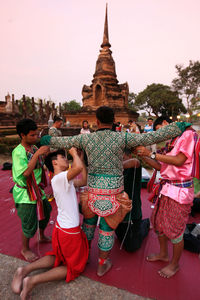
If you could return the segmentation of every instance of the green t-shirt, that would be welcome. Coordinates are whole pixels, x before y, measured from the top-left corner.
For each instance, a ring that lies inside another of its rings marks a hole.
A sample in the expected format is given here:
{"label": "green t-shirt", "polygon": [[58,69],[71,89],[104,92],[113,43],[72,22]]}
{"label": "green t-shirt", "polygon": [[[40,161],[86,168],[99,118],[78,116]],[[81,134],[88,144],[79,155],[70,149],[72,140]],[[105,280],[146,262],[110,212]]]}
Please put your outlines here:
{"label": "green t-shirt", "polygon": [[[13,162],[12,169],[13,181],[16,183],[14,187],[13,190],[13,195],[15,203],[20,203],[34,204],[37,202],[35,201],[30,201],[28,193],[26,189],[22,188],[21,187],[27,187],[26,178],[23,174],[24,172],[28,167],[28,163],[29,163],[26,152],[25,148],[20,144],[13,150],[12,155],[12,164]],[[42,168],[40,167],[34,169],[34,173],[37,184],[41,183],[42,173]],[[43,195],[42,198],[43,199],[46,197],[44,191],[41,189]],[[19,188],[16,184],[18,184],[20,186]]]}

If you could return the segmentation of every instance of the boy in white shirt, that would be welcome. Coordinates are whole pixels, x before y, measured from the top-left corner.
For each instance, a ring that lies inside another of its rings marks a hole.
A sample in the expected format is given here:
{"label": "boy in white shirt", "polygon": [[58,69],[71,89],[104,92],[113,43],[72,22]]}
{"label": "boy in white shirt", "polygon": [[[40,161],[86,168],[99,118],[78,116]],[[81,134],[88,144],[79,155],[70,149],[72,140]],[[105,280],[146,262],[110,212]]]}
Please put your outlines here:
{"label": "boy in white shirt", "polygon": [[[64,150],[59,150],[51,153],[45,158],[45,163],[49,170],[53,172],[54,176],[51,182],[58,210],[58,214],[52,237],[52,243],[53,251],[48,252],[45,256],[34,262],[23,267],[18,268],[14,276],[11,287],[14,293],[20,294],[21,299],[26,300],[33,288],[40,283],[64,279],[68,282],[79,276],[84,269],[87,262],[89,250],[88,243],[85,233],[80,229],[79,213],[75,187],[83,186],[87,184],[87,174],[85,166],[79,157],[75,148],[72,148],[68,151],[73,158],[73,167],[67,171],[68,167],[68,162],[65,156]],[[51,268],[50,270],[45,272],[28,277],[27,275],[33,271],[42,268]],[[81,179],[77,179],[73,180],[79,173],[83,173]]]}

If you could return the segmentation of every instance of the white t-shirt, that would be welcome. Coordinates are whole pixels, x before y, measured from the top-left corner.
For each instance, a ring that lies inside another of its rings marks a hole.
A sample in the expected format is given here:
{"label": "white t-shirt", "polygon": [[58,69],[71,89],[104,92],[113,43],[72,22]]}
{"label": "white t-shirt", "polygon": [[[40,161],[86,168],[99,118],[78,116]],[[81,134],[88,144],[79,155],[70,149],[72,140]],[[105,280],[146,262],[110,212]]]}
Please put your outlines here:
{"label": "white t-shirt", "polygon": [[80,134],[89,134],[91,132],[89,131],[91,130],[82,128],[80,132]]}
{"label": "white t-shirt", "polygon": [[58,222],[61,228],[67,228],[67,229],[76,227],[80,225],[79,214],[78,205],[75,187],[74,186],[73,180],[68,181],[67,178],[67,172],[69,171],[64,171],[54,176],[52,180],[51,181],[53,192],[56,202],[58,210],[57,222]]}

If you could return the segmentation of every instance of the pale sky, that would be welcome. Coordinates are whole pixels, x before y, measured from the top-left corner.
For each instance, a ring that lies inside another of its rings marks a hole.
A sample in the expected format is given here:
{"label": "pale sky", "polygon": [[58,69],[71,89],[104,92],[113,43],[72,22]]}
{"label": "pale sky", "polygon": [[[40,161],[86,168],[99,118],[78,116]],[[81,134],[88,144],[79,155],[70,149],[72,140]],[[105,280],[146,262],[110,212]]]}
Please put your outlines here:
{"label": "pale sky", "polygon": [[117,77],[120,83],[128,82],[130,92],[137,93],[145,89],[148,84],[159,83],[170,85],[172,80],[176,77],[175,64],[189,65],[189,60],[200,60],[200,40],[199,36],[200,28],[200,0],[98,0],[0,0],[0,36],[1,40],[0,63],[0,100],[4,101],[7,92],[15,94],[16,99],[21,98],[23,94],[52,100],[58,103],[75,99],[80,102],[82,98],[81,92],[84,84],[90,85],[95,71],[95,67],[103,37],[106,1],[108,5],[108,21],[109,37],[116,67]]}

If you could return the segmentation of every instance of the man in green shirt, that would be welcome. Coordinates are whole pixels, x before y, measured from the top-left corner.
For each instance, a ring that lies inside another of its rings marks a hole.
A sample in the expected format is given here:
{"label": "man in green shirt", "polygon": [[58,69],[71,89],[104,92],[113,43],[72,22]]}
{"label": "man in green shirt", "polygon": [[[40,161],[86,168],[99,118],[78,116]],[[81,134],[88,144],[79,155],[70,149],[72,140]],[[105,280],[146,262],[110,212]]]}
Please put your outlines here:
{"label": "man in green shirt", "polygon": [[[21,253],[27,261],[34,261],[38,257],[29,249],[29,241],[35,234],[39,225],[40,237],[40,241],[43,242],[50,240],[44,235],[44,230],[49,222],[51,207],[42,188],[42,184],[45,178],[43,167],[42,155],[49,153],[49,146],[43,146],[38,149],[35,145],[38,136],[36,123],[30,119],[24,119],[19,121],[16,127],[18,133],[21,139],[21,143],[13,150],[12,155],[13,166],[12,167],[13,180],[15,183],[13,190],[13,195],[18,215],[20,217],[22,225],[22,248]],[[37,204],[41,204],[43,207],[42,211]]]}

